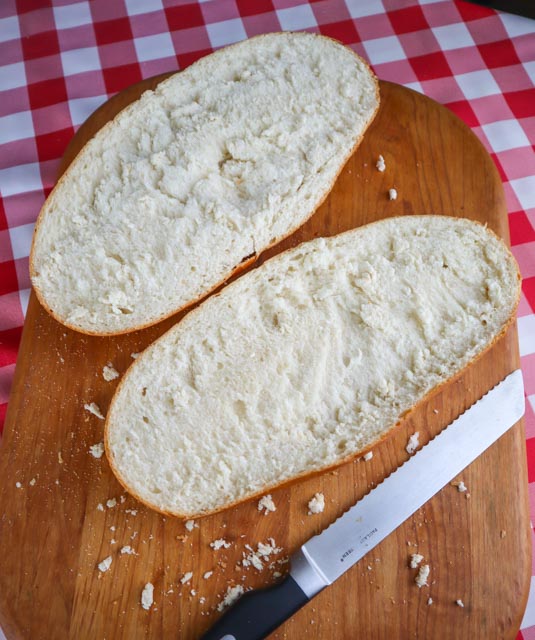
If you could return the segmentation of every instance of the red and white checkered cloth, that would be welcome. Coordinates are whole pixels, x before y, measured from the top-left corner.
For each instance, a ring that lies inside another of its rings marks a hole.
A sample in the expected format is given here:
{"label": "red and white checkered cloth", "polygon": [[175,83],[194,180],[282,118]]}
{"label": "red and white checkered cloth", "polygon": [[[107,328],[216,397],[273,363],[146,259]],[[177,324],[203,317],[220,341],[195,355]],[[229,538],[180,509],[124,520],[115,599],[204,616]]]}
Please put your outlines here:
{"label": "red and white checkered cloth", "polygon": [[[535,21],[465,3],[446,0],[214,0],[187,3],[182,0],[0,0],[0,430],[4,419],[29,293],[28,257],[33,227],[38,211],[54,183],[60,157],[78,126],[108,97],[143,78],[184,67],[216,48],[262,33],[283,30],[310,30],[339,39],[370,61],[378,77],[416,89],[450,108],[471,127],[486,147],[500,171],[506,193],[513,249],[524,277],[518,324],[527,400],[526,428],[532,517],[535,521],[535,153]],[[535,640],[535,576],[531,595],[519,638]]]}

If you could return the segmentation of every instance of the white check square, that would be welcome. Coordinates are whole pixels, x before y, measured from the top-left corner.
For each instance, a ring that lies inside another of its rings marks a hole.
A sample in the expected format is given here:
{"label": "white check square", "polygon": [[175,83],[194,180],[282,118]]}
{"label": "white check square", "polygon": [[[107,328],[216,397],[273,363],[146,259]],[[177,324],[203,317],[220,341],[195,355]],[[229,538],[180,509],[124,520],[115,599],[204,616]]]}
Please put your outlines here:
{"label": "white check square", "polygon": [[535,315],[529,315],[518,318],[517,322],[519,338],[520,355],[521,357],[535,353]]}
{"label": "white check square", "polygon": [[535,21],[531,19],[516,15],[505,13],[498,13],[510,38],[524,35],[533,34],[535,37]]}
{"label": "white check square", "polygon": [[524,62],[523,65],[525,70],[533,83],[534,85],[535,83],[535,61],[531,61],[527,62]]}
{"label": "white check square", "polygon": [[61,52],[61,56],[62,64],[65,76],[69,76],[90,71],[99,70],[101,66],[97,47],[86,47],[88,48],[83,48],[65,51]]}
{"label": "white check square", "polygon": [[42,189],[42,184],[39,163],[30,163],[6,168],[0,170],[0,193],[5,197],[18,194]]}
{"label": "white check square", "polygon": [[241,19],[232,19],[205,25],[209,36],[209,38],[213,48],[220,47],[246,39],[247,36]]}
{"label": "white check square", "polygon": [[33,137],[35,136],[32,116],[30,111],[23,111],[0,118],[0,144],[1,144]]}
{"label": "white check square", "polygon": [[27,84],[26,79],[25,67],[23,62],[11,64],[10,65],[0,66],[0,87],[4,90],[12,89],[24,86]]}
{"label": "white check square", "polygon": [[4,19],[0,19],[0,42],[4,42],[20,38],[20,28],[18,18],[17,16],[12,16]]}
{"label": "white check square", "polygon": [[525,210],[535,208],[535,176],[527,176],[527,177],[516,179],[509,182],[523,209]]}
{"label": "white check square", "polygon": [[28,257],[30,252],[32,237],[35,224],[31,223],[28,224],[10,228],[9,231],[12,249],[13,257],[15,260],[21,258]]}
{"label": "white check square", "polygon": [[286,31],[295,31],[317,26],[317,22],[311,7],[308,3],[303,5],[278,10],[277,15],[282,29]]}
{"label": "white check square", "polygon": [[130,16],[153,12],[162,10],[163,6],[161,0],[125,0],[127,11]]}
{"label": "white check square", "polygon": [[501,93],[500,88],[489,70],[480,70],[454,76],[467,99],[474,99]]}
{"label": "white check square", "polygon": [[139,62],[141,62],[176,56],[172,40],[169,32],[165,33],[137,38],[134,39],[134,44]]}
{"label": "white check square", "polygon": [[378,64],[391,62],[406,59],[406,55],[400,43],[399,39],[395,36],[388,36],[386,37],[369,40],[362,43],[372,64]]}
{"label": "white check square", "polygon": [[470,33],[464,23],[458,23],[460,24],[455,24],[432,28],[432,31],[440,45],[442,50],[446,51],[473,46],[474,42]]}
{"label": "white check square", "polygon": [[57,29],[66,29],[88,24],[92,23],[92,18],[90,8],[88,2],[77,2],[79,3],[62,6],[58,6],[53,8],[55,22]]}
{"label": "white check square", "polygon": [[482,126],[486,136],[495,152],[499,152],[525,146],[529,147],[530,143],[523,129],[516,119],[509,119],[488,124]]}
{"label": "white check square", "polygon": [[98,95],[83,98],[71,99],[68,103],[72,122],[74,126],[82,124],[101,104],[107,100],[107,95]]}
{"label": "white check square", "polygon": [[383,4],[381,0],[345,0],[346,5],[349,13],[352,18],[366,17],[372,15],[383,14],[385,11]]}

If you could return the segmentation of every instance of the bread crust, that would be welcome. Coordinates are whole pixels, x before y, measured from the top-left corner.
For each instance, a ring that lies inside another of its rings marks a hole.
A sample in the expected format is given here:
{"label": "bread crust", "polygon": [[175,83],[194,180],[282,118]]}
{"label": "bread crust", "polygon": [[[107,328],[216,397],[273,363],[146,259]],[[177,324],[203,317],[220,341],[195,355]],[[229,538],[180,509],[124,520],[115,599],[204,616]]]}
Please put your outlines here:
{"label": "bread crust", "polygon": [[[483,227],[490,233],[503,245],[507,252],[509,261],[516,271],[517,283],[516,297],[510,316],[499,332],[487,346],[469,361],[465,367],[429,391],[414,405],[400,416],[399,421],[387,428],[380,437],[364,448],[340,459],[334,463],[311,471],[305,471],[281,482],[268,485],[256,492],[212,510],[195,513],[185,513],[162,509],[146,500],[134,491],[123,478],[114,461],[109,441],[110,433],[110,416],[116,399],[120,392],[122,386],[131,374],[134,368],[140,365],[145,355],[152,349],[169,333],[175,329],[176,325],[167,331],[147,348],[129,368],[122,378],[114,394],[107,413],[104,428],[104,444],[107,459],[115,476],[124,489],[137,500],[146,506],[164,515],[176,517],[180,519],[197,519],[218,513],[247,502],[252,501],[270,492],[293,485],[300,481],[321,475],[359,458],[374,448],[398,430],[405,421],[422,405],[436,395],[446,386],[454,382],[462,376],[464,372],[487,353],[506,333],[515,320],[521,292],[521,274],[517,263],[509,248],[503,239],[486,226],[478,221],[444,215],[443,217],[458,221],[465,220]],[[383,222],[381,219],[358,228],[362,229]],[[278,259],[287,252],[282,252],[265,262],[270,262]],[[355,232],[353,229],[336,235],[336,237]],[[189,313],[193,314],[201,310],[200,305]],[[394,216],[388,220],[397,219],[402,220],[405,216]],[[235,283],[231,283],[224,291],[230,291]],[[417,215],[410,218],[423,217]]]}
{"label": "bread crust", "polygon": [[[326,199],[343,169],[360,144],[365,133],[375,118],[380,105],[380,96],[378,79],[367,62],[348,47],[336,39],[318,34],[306,34],[319,38],[329,40],[349,51],[366,67],[375,86],[375,96],[377,105],[373,113],[370,117],[363,132],[340,164],[340,168],[334,178],[320,197],[314,209],[310,211],[309,215],[298,224],[288,230],[286,234],[278,237],[271,243],[263,248],[246,262],[240,263],[227,273],[212,287],[196,298],[177,308],[168,313],[164,313],[152,320],[145,323],[117,331],[101,332],[87,330],[70,323],[63,318],[48,305],[42,292],[34,283],[35,269],[34,256],[36,237],[46,215],[45,207],[50,203],[59,187],[69,176],[70,168],[67,168],[56,184],[43,205],[38,216],[32,238],[29,260],[29,269],[32,286],[38,300],[45,310],[56,320],[68,328],[86,335],[99,336],[105,337],[123,335],[153,326],[188,309],[206,298],[222,285],[235,275],[257,261],[260,255],[291,235],[309,220]],[[127,113],[136,106],[140,98],[124,108],[111,120],[99,130],[99,134],[115,124]],[[194,62],[189,68],[205,65],[207,59],[213,60],[220,52],[244,44],[240,42],[218,50]],[[249,39],[248,41],[259,40],[275,34],[262,34]],[[86,146],[85,144],[72,161],[71,166],[82,154]],[[281,35],[294,36],[301,32],[276,32]],[[169,78],[163,80],[156,86],[160,87],[176,74],[172,74]]]}

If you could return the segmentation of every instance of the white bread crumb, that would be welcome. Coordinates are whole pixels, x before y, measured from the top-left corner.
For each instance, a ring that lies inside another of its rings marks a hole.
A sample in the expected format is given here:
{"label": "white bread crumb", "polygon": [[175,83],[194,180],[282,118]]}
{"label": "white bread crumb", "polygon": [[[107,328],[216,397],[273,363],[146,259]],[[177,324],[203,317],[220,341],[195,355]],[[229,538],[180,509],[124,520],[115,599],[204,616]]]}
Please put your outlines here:
{"label": "white bread crumb", "polygon": [[410,557],[410,567],[414,569],[415,568],[417,568],[424,558],[424,556],[420,554],[412,554]]}
{"label": "white bread crumb", "polygon": [[467,488],[463,481],[459,481],[457,484],[457,488],[459,492],[466,492],[467,490]]}
{"label": "white bread crumb", "polygon": [[384,172],[386,167],[386,165],[384,159],[382,155],[379,155],[379,157],[376,164],[376,168],[381,172]]}
{"label": "white bread crumb", "polygon": [[117,502],[115,498],[112,498],[107,500],[106,505],[109,508],[114,508],[117,504]]}
{"label": "white bread crumb", "polygon": [[22,485],[20,482],[16,482],[15,484],[16,488],[20,488],[19,489],[23,486]]}
{"label": "white bread crumb", "polygon": [[57,455],[58,457],[58,462],[59,464],[63,464],[64,461],[62,455],[61,451],[58,451]]}
{"label": "white bread crumb", "polygon": [[462,608],[464,608],[464,604],[462,600],[461,599],[457,599],[455,602],[456,605]]}
{"label": "white bread crumb", "polygon": [[190,581],[193,576],[193,572],[186,572],[180,580],[181,584],[186,584]]}
{"label": "white bread crumb", "polygon": [[124,494],[120,496],[120,502],[122,505],[125,501],[126,503],[126,497]]}
{"label": "white bread crumb", "polygon": [[142,354],[139,352],[133,352],[130,354],[132,359],[136,359]]}
{"label": "white bread crumb", "polygon": [[122,554],[135,555],[135,552],[130,545],[126,545],[121,548],[120,553]]}
{"label": "white bread crumb", "polygon": [[84,409],[98,418],[103,420],[105,419],[99,407],[96,403],[93,402],[89,404],[84,404]]}
{"label": "white bread crumb", "polygon": [[419,432],[416,432],[410,436],[406,448],[407,454],[411,455],[416,451],[419,446]]}
{"label": "white bread crumb", "polygon": [[208,571],[203,574],[203,579],[208,579],[213,575],[213,571]]}
{"label": "white bread crumb", "polygon": [[217,605],[217,610],[221,612],[225,608],[232,605],[244,593],[244,589],[242,585],[237,585],[232,587],[228,587],[227,591],[222,601]]}
{"label": "white bread crumb", "polygon": [[193,596],[197,595],[196,594],[196,590],[195,589],[191,589],[190,591],[190,595]]}
{"label": "white bread crumb", "polygon": [[427,603],[427,605],[429,605],[433,604],[433,599],[430,597],[429,596]]}
{"label": "white bread crumb", "polygon": [[364,461],[368,461],[372,459],[373,457],[373,452],[371,451],[363,455],[362,458]]}
{"label": "white bread crumb", "polygon": [[103,367],[102,375],[105,381],[109,382],[114,380],[119,377],[119,373],[113,366],[111,362],[107,362],[109,363]]}
{"label": "white bread crumb", "polygon": [[102,511],[104,511],[104,507],[103,507],[102,503],[99,503],[97,506],[97,510]]}
{"label": "white bread crumb", "polygon": [[130,514],[133,516],[136,516],[138,512],[136,509],[127,509],[126,508],[125,513]]}
{"label": "white bread crumb", "polygon": [[420,588],[428,585],[427,581],[430,571],[429,565],[421,565],[418,573],[415,579],[416,584]]}
{"label": "white bread crumb", "polygon": [[243,553],[242,567],[247,567],[252,566],[259,571],[260,571],[264,568],[263,561],[267,561],[271,555],[273,555],[282,552],[282,548],[277,547],[273,538],[269,538],[267,543],[258,542],[256,551],[249,545],[245,545],[245,547],[249,552],[248,554]]}
{"label": "white bread crumb", "polygon": [[264,515],[266,515],[270,512],[276,511],[276,507],[270,494],[264,496],[259,500],[258,505],[258,510],[260,511],[264,510]]}
{"label": "white bread crumb", "polygon": [[309,512],[308,510],[308,515],[316,514],[320,513],[324,511],[325,503],[324,495],[321,493],[316,493],[313,498],[309,501],[308,506]]}
{"label": "white bread crumb", "polygon": [[154,586],[149,581],[144,587],[141,594],[141,604],[144,610],[149,610],[154,602],[153,598]]}
{"label": "white bread crumb", "polygon": [[221,538],[211,542],[209,546],[215,550],[218,550],[222,548],[228,549],[231,545],[233,543],[227,542],[225,539]]}
{"label": "white bread crumb", "polygon": [[194,520],[189,520],[185,522],[185,528],[189,531],[191,532],[194,528],[198,528],[198,524],[196,524]]}
{"label": "white bread crumb", "polygon": [[99,563],[98,566],[99,571],[104,572],[106,572],[110,567],[112,563],[112,556],[108,556]]}
{"label": "white bread crumb", "polygon": [[103,441],[93,445],[89,447],[89,452],[94,458],[99,459],[103,456],[104,452],[104,445]]}
{"label": "white bread crumb", "polygon": [[36,478],[32,478],[29,483],[30,486],[34,486],[36,483]]}
{"label": "white bread crumb", "polygon": [[397,190],[394,188],[390,188],[388,193],[390,202],[391,201],[396,200],[398,195]]}
{"label": "white bread crumb", "polygon": [[281,577],[282,573],[278,571],[274,571],[273,574],[273,578],[276,578],[274,579]]}

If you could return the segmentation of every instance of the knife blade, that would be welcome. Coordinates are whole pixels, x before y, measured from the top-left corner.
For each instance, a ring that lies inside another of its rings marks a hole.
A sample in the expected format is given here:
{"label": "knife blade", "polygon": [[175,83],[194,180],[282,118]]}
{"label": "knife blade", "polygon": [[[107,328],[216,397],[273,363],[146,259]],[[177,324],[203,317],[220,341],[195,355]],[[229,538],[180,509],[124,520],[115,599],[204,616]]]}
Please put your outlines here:
{"label": "knife blade", "polygon": [[349,569],[399,526],[488,448],[523,416],[525,403],[521,370],[516,370],[508,376],[450,424],[438,435],[323,531],[309,540],[290,557],[291,569],[289,574],[281,583],[266,589],[248,592],[203,636],[203,640],[261,640]]}

